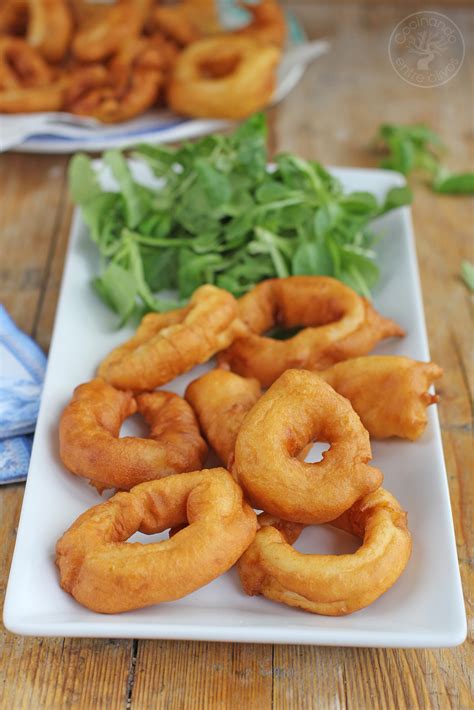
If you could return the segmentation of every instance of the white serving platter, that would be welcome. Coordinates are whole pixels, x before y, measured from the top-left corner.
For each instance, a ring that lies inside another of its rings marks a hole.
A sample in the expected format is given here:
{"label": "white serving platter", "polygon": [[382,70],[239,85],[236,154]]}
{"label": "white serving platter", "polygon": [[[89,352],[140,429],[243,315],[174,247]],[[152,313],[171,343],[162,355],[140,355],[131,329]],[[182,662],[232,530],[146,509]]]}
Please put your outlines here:
{"label": "white serving platter", "polygon": [[[58,419],[76,384],[91,379],[101,358],[130,334],[128,330],[116,331],[116,317],[100,303],[88,284],[98,264],[98,255],[77,212],[73,223],[29,473],[5,603],[4,622],[8,630],[20,634],[43,636],[150,638],[382,647],[445,647],[460,644],[466,637],[466,621],[438,417],[436,407],[429,407],[429,426],[418,443],[393,440],[373,444],[374,462],[385,474],[384,486],[394,493],[408,513],[413,540],[413,555],[402,577],[389,591],[369,607],[349,616],[336,618],[318,616],[243,593],[235,569],[182,600],[119,615],[102,615],[86,610],[60,589],[54,559],[55,542],[82,511],[101,501],[94,488],[66,471],[58,458]],[[405,355],[427,361],[429,356],[410,210],[403,207],[381,218],[376,228],[385,235],[379,246],[382,279],[375,295],[375,305],[385,315],[399,322],[407,331],[405,339],[387,341],[376,352]],[[348,190],[370,190],[381,199],[388,189],[404,183],[400,175],[386,171],[355,169],[334,169]],[[351,552],[357,546],[353,539],[326,526],[307,528],[295,547],[304,552]],[[182,395],[187,384],[210,366],[202,366],[173,382],[167,388]],[[132,540],[156,540],[161,536],[136,535]],[[137,424],[131,420],[125,433],[137,432]]]}

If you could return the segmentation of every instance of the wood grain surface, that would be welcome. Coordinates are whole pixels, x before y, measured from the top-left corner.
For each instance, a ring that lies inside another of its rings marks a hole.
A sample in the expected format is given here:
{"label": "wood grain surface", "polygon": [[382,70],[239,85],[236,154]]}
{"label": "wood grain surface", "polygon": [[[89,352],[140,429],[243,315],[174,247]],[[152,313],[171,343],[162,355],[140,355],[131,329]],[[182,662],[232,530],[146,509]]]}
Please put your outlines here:
{"label": "wood grain surface", "polygon": [[[20,638],[3,630],[0,642],[0,707],[6,709],[95,708],[195,710],[202,708],[310,709],[451,708],[463,710],[474,707],[472,638],[458,648],[443,650],[395,650],[198,643],[194,642]],[[472,65],[473,9],[443,8],[462,30],[469,51],[460,73],[443,87],[427,90],[417,89],[401,81],[390,66],[387,54],[388,37],[398,21],[419,7],[405,2],[376,6],[372,3],[319,3],[304,1],[289,3],[312,37],[331,36],[332,52],[309,69],[301,83],[284,102],[270,112],[272,149],[294,151],[332,165],[375,166],[377,159],[369,145],[379,123],[426,121],[443,136],[450,150],[446,163],[459,170],[469,168],[473,160]],[[415,230],[432,358],[444,367],[445,375],[439,387],[442,430],[462,576],[469,620],[472,625],[473,490],[472,479],[473,299],[459,279],[461,258],[474,259],[474,207],[472,199],[433,195],[424,185],[417,183],[414,208]],[[65,180],[68,157],[9,154],[0,158],[0,298],[15,320],[47,350],[49,346],[68,235],[71,212]],[[24,486],[12,485],[0,489],[0,584],[4,595]]]}

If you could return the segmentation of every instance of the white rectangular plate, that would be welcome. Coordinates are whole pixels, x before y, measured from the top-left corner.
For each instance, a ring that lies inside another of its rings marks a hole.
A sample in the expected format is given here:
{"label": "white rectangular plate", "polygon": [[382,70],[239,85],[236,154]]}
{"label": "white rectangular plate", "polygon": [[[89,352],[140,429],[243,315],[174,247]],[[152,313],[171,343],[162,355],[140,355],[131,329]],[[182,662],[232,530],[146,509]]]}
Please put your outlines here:
{"label": "white rectangular plate", "polygon": [[[182,600],[119,615],[100,615],[83,608],[60,589],[54,559],[55,542],[81,512],[100,501],[95,489],[66,471],[58,458],[58,419],[76,384],[92,379],[99,360],[130,333],[116,330],[116,317],[99,302],[89,285],[91,275],[97,268],[98,256],[77,213],[73,224],[35,440],[5,604],[4,619],[7,628],[18,634],[53,636],[153,638],[388,647],[440,647],[460,644],[466,636],[466,622],[438,418],[435,406],[429,408],[429,426],[418,443],[395,440],[373,443],[374,462],[385,474],[384,486],[394,493],[408,513],[414,546],[411,561],[398,583],[370,607],[346,617],[333,618],[313,615],[258,597],[248,597],[242,591],[235,569]],[[385,235],[379,246],[382,275],[374,303],[383,314],[394,319],[406,329],[406,338],[385,343],[376,352],[406,355],[423,361],[429,358],[410,212],[404,207],[381,218],[377,228]],[[402,184],[401,176],[386,171],[338,168],[335,172],[348,190],[370,190],[381,199],[389,188]],[[348,552],[354,549],[354,541],[325,526],[306,529],[296,547],[305,552]],[[186,384],[207,368],[201,367],[173,382],[168,388],[182,395]]]}

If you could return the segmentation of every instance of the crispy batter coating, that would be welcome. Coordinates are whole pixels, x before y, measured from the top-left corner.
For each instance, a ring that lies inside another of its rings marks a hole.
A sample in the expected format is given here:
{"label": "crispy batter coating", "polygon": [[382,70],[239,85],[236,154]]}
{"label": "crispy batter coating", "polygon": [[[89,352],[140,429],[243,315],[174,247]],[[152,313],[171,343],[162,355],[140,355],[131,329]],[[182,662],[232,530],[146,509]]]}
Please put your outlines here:
{"label": "crispy batter coating", "polygon": [[211,285],[204,285],[195,291],[189,304],[186,308],[163,314],[151,313],[145,316],[134,337],[111,352],[100,365],[98,374],[116,387],[136,391],[148,391],[168,382],[191,369],[196,365],[205,362],[217,352],[227,347],[237,337],[245,331],[245,327],[238,318],[238,304],[231,294],[224,290]]}
{"label": "crispy batter coating", "polygon": [[165,59],[161,50],[145,39],[133,38],[124,41],[123,45],[110,62],[107,68],[100,64],[92,64],[85,67],[80,67],[71,73],[69,80],[69,89],[66,95],[65,103],[68,110],[75,114],[93,117],[104,123],[112,123],[128,120],[150,108],[157,100],[164,78]]}
{"label": "crispy batter coating", "polygon": [[[419,362],[402,356],[366,356],[345,361],[317,373],[337,392],[348,399],[371,437],[381,439],[394,436],[414,440],[421,436],[427,424],[426,407],[439,400],[437,395],[430,394],[428,390],[432,383],[442,375],[442,370],[434,363]],[[244,378],[228,370],[216,369],[193,381],[186,390],[185,397],[194,410],[205,438],[229,470],[232,466],[236,438],[245,416],[262,394],[260,384],[254,378]],[[297,457],[303,460],[311,444]]]}
{"label": "crispy batter coating", "polygon": [[9,37],[0,37],[0,89],[5,90],[25,88],[42,87],[50,85],[54,79],[54,72],[36,50],[31,47],[21,38]]}
{"label": "crispy batter coating", "polygon": [[225,370],[215,369],[189,384],[185,393],[185,399],[193,407],[202,430],[207,440],[224,464],[230,466],[233,459],[236,439],[244,418],[259,398],[261,394],[260,384],[254,379],[246,379]]}
{"label": "crispy batter coating", "polygon": [[152,28],[157,29],[167,37],[175,42],[181,47],[185,47],[201,38],[201,34],[191,17],[187,7],[182,4],[174,6],[159,6],[153,11],[150,22]]}
{"label": "crispy batter coating", "polygon": [[219,21],[217,9],[217,4],[215,0],[182,0],[182,4],[191,20],[202,35],[214,34],[222,30]]}
{"label": "crispy batter coating", "polygon": [[151,0],[119,0],[116,4],[106,10],[107,12],[98,17],[94,17],[82,27],[78,31],[74,37],[72,48],[74,55],[83,62],[95,62],[108,58],[119,50],[124,42],[139,35],[147,19],[152,4]]}
{"label": "crispy batter coating", "polygon": [[8,113],[50,111],[59,110],[63,103],[65,87],[61,79],[57,74],[45,61],[41,55],[24,40],[19,37],[0,37],[0,112]]}
{"label": "crispy batter coating", "polygon": [[[382,478],[380,471],[367,465],[372,457],[368,434],[348,400],[339,395],[326,383],[314,373],[303,370],[287,370],[256,403],[244,419],[236,440],[233,474],[254,506],[274,515],[293,522],[312,524],[332,521],[346,510],[359,498],[374,490],[381,484]],[[317,463],[302,462],[295,457],[307,444],[316,441],[329,442],[330,448]]]}
{"label": "crispy batter coating", "polygon": [[251,38],[232,35],[223,35],[200,40],[188,46],[178,57],[168,89],[167,96],[170,107],[178,113],[195,117],[241,119],[264,107],[273,95],[276,83],[276,67],[280,57],[280,50],[272,45],[263,45]]}
{"label": "crispy batter coating", "polygon": [[[142,484],[125,493],[118,493],[105,503],[94,507],[82,514],[56,544],[56,563],[59,569],[61,586],[85,607],[100,613],[118,613],[181,598],[208,583],[228,570],[239,558],[255,537],[256,527],[256,514],[243,500],[241,491],[227,471],[221,468],[188,473]],[[124,542],[137,531],[152,534],[189,523],[169,540],[147,544]]]}
{"label": "crispy batter coating", "polygon": [[251,14],[252,18],[251,22],[246,26],[235,31],[236,35],[241,36],[250,37],[264,44],[271,44],[281,48],[285,43],[287,32],[286,22],[284,12],[276,0],[261,0],[258,4],[243,2],[239,2],[240,6],[246,10]]}
{"label": "crispy batter coating", "polygon": [[[252,332],[247,337],[236,340],[229,349],[219,356],[219,363],[246,377],[256,377],[264,387],[268,387],[288,368],[324,369],[338,361],[368,353],[381,339],[403,335],[402,329],[393,321],[382,317],[367,301],[341,282],[329,277],[319,276],[293,276],[280,279],[270,279],[259,284],[239,300],[240,316]],[[262,335],[276,326],[291,328],[301,325],[304,329],[288,340],[276,340]]]}
{"label": "crispy batter coating", "polygon": [[66,0],[29,0],[28,5],[29,14],[27,34],[27,41],[29,45],[37,49],[44,58],[53,63],[59,62],[65,55],[69,48],[73,31],[73,17],[69,6]]}
{"label": "crispy batter coating", "polygon": [[276,522],[267,516],[259,516],[259,530],[254,541],[238,562],[238,570],[244,590],[250,595],[261,594],[269,599],[306,610],[313,613],[332,616],[345,615],[366,607],[388,590],[397,580],[404,570],[410,557],[412,546],[411,537],[406,524],[406,515],[395,498],[386,490],[379,488],[356,502],[342,517],[330,523],[364,539],[361,546],[354,554],[333,555],[303,554],[296,551],[291,545],[299,535],[298,527],[283,521]]}
{"label": "crispy batter coating", "polygon": [[[106,488],[116,488],[127,490],[142,482],[201,468],[207,453],[207,447],[200,434],[198,424],[191,408],[180,396],[164,391],[142,394],[134,398],[131,392],[117,390],[98,378],[76,388],[72,399],[62,413],[59,430],[60,454],[63,463],[72,473],[87,478],[100,491]],[[119,437],[120,429],[124,419],[138,411],[150,427],[149,438],[131,437]]]}
{"label": "crispy batter coating", "polygon": [[0,35],[4,34],[15,35],[22,35],[26,32],[28,19],[28,4],[27,0],[2,0],[0,7]]}
{"label": "crispy batter coating", "polygon": [[372,437],[380,439],[395,436],[412,440],[419,438],[425,430],[427,422],[426,407],[438,401],[438,397],[428,392],[429,387],[442,376],[442,369],[433,362],[426,363],[399,356],[366,356],[352,359],[338,363],[318,374],[340,394],[349,399],[354,409],[359,415],[364,426]]}

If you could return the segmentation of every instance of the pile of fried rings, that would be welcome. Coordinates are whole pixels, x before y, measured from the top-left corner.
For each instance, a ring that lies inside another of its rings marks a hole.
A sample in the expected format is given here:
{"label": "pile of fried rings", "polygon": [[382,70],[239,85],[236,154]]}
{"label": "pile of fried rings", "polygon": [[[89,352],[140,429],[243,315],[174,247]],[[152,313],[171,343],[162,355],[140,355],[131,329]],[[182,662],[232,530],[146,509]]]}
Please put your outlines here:
{"label": "pile of fried rings", "polygon": [[157,105],[167,105],[178,114],[194,117],[240,119],[266,106],[274,93],[277,67],[286,37],[285,17],[276,0],[260,0],[258,5],[241,3],[250,14],[250,23],[236,30],[225,31],[219,26],[215,0],[183,0],[179,4],[163,5],[155,0],[117,0],[113,5],[97,6],[70,0],[2,0],[0,8],[0,113],[63,111],[94,118],[105,123],[121,122],[132,118]]}
{"label": "pile of fried rings", "polygon": [[[166,313],[148,313],[132,338],[104,357],[93,380],[77,387],[61,416],[59,431],[61,460],[70,472],[88,480],[100,492],[111,487],[117,491],[110,499],[84,512],[57,542],[56,559],[62,588],[88,609],[104,613],[116,613],[179,599],[213,580],[236,564],[244,591],[317,614],[342,615],[357,611],[374,601],[396,582],[410,559],[411,541],[406,514],[394,496],[381,487],[383,473],[369,464],[372,457],[370,438],[399,437],[415,441],[423,432],[427,424],[426,407],[437,399],[427,390],[443,374],[439,366],[402,357],[366,355],[381,340],[405,335],[399,325],[378,313],[368,301],[337,280],[322,276],[298,276],[264,281],[238,301],[229,292],[208,284],[197,289],[186,307]],[[362,539],[360,547],[353,555],[301,554],[292,546],[305,526],[328,523]],[[159,388],[217,355],[217,366],[188,384],[184,398]],[[139,411],[149,428],[148,438],[119,436],[124,419]],[[309,449],[316,440],[331,446],[315,464],[304,461]],[[126,541],[136,533],[154,534],[169,530],[169,539],[146,543]],[[222,467],[202,469],[210,446],[221,460]],[[275,327],[290,329],[301,328],[292,338],[276,339],[269,335]]]}

